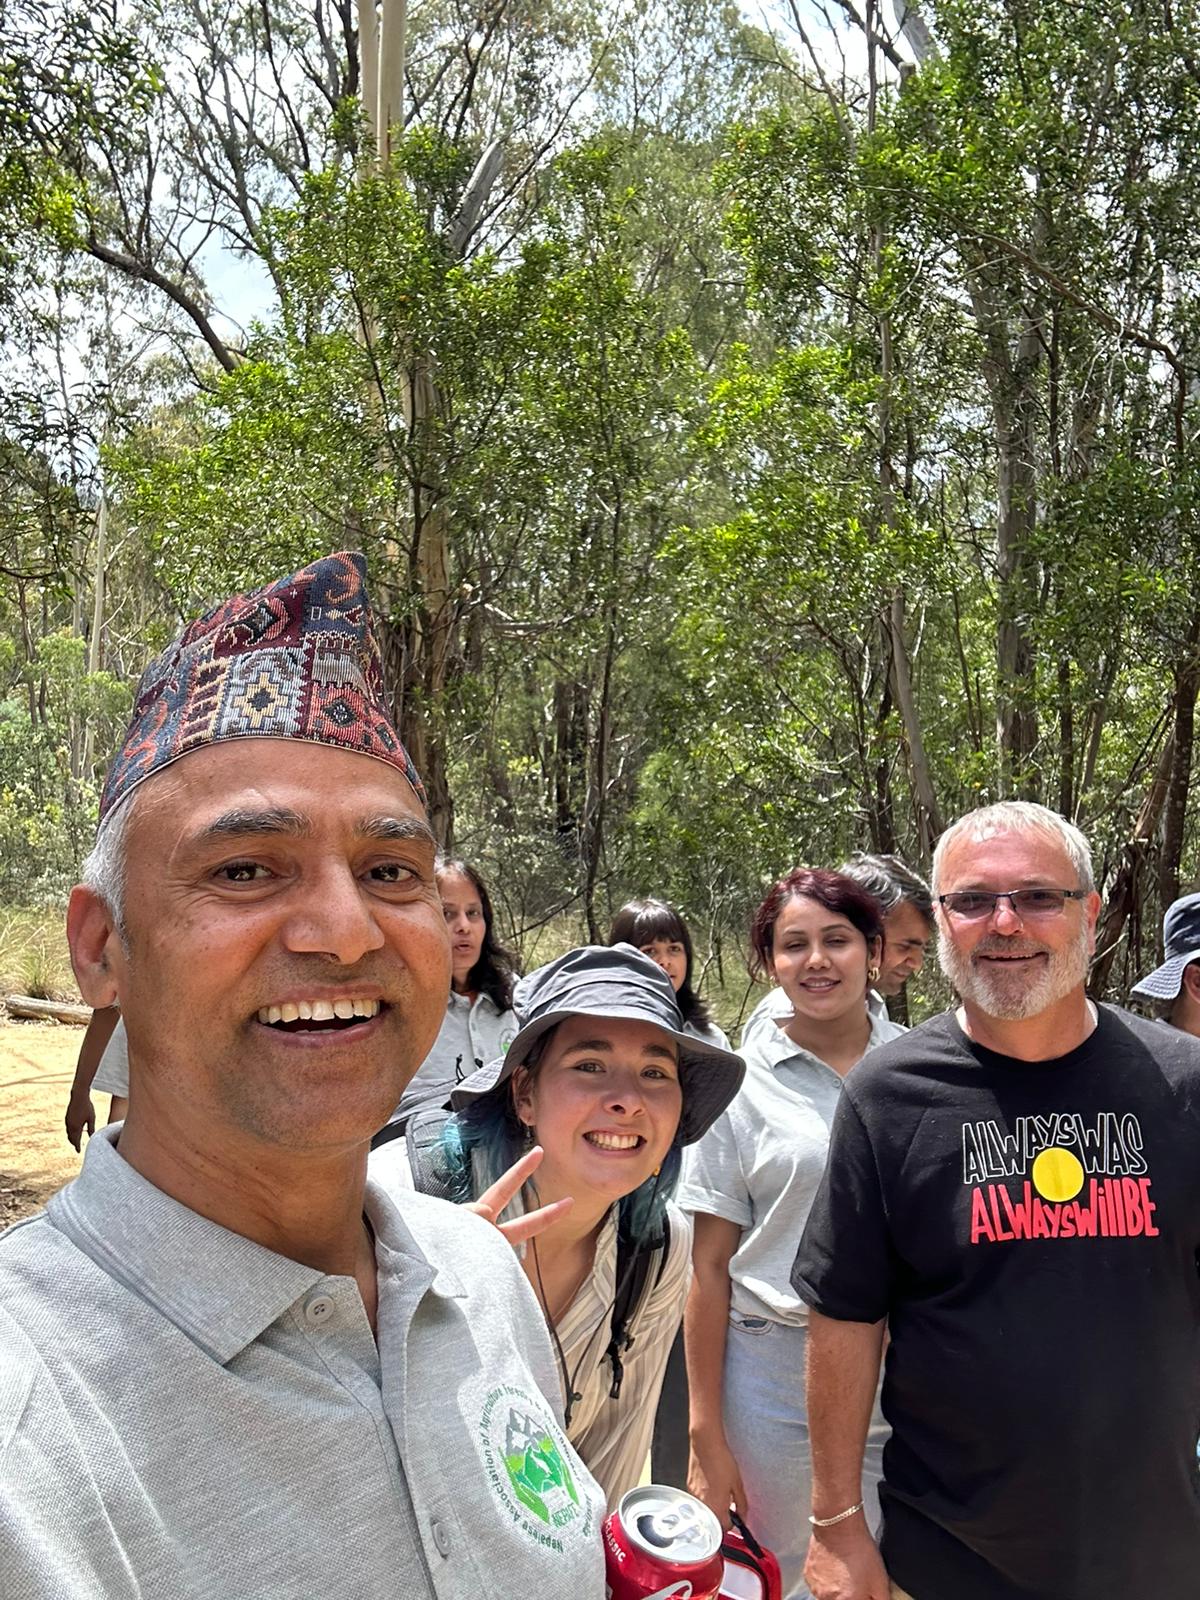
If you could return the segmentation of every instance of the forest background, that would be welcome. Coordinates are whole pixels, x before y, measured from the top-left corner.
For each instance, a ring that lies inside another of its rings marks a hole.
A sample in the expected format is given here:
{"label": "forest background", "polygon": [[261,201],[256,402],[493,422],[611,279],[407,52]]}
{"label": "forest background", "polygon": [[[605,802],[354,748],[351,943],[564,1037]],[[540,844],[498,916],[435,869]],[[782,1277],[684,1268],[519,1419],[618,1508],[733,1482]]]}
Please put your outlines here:
{"label": "forest background", "polygon": [[234,0],[0,0],[0,969],[25,990],[63,983],[58,913],[90,840],[100,779],[146,659],[202,604],[344,546],[365,549],[371,565],[396,713],[427,783],[437,834],[493,883],[504,932],[528,963],[554,938],[604,937],[610,910],[632,894],[659,893],[684,908],[727,1024],[744,993],[745,925],[766,881],[799,862],[834,864],[853,848],[898,852],[922,870],[945,820],[1005,794],[1038,798],[1076,819],[1092,838],[1105,897],[1093,991],[1118,995],[1156,960],[1161,910],[1196,873],[1194,712],[1200,683],[1200,21],[1195,0],[936,0],[895,13],[874,0],[785,0],[760,14],[710,0]]}

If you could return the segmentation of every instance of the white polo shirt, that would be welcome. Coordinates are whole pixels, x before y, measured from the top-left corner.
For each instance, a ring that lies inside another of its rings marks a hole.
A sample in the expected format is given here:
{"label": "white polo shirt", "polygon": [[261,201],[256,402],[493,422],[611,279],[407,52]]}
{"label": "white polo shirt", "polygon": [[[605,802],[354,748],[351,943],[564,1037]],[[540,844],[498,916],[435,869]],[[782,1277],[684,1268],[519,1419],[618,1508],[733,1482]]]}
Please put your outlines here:
{"label": "white polo shirt", "polygon": [[[650,1447],[656,1409],[671,1346],[680,1325],[691,1280],[691,1218],[673,1203],[668,1206],[670,1242],[666,1260],[655,1254],[647,1285],[626,1326],[631,1341],[623,1357],[624,1374],[617,1399],[611,1397],[613,1373],[607,1355],[614,1304],[617,1296],[618,1206],[612,1205],[597,1236],[593,1265],[556,1327],[561,1352],[560,1387],[569,1377],[578,1396],[573,1412],[569,1438],[615,1510],[623,1494],[638,1485]],[[406,1141],[397,1138],[370,1154],[369,1173],[394,1196],[412,1190],[414,1179]],[[505,1215],[520,1215],[525,1208],[519,1195]]]}
{"label": "white polo shirt", "polygon": [[[830,1129],[844,1080],[823,1061],[794,1044],[773,1022],[760,1025],[740,1047],[747,1071],[738,1094],[703,1138],[685,1149],[682,1179],[676,1202],[685,1209],[726,1218],[742,1229],[739,1245],[730,1262],[731,1313],[804,1326],[808,1310],[791,1286],[791,1268],[827,1160]],[[872,1013],[868,1051],[905,1031],[902,1027]]]}
{"label": "white polo shirt", "polygon": [[123,1018],[119,1017],[99,1062],[92,1087],[96,1091],[128,1099],[129,1090],[127,1037]]}
{"label": "white polo shirt", "polygon": [[375,1342],[354,1279],[322,1274],[218,1226],[162,1193],[122,1160],[109,1128],[90,1141],[81,1175],[36,1216],[0,1237],[0,1589],[14,1600],[502,1600],[523,1594],[603,1597],[602,1496],[562,1434],[555,1363],[538,1306],[505,1239],[477,1217],[425,1196],[407,1195],[400,1206],[369,1181],[364,1205],[376,1236],[379,1302]]}

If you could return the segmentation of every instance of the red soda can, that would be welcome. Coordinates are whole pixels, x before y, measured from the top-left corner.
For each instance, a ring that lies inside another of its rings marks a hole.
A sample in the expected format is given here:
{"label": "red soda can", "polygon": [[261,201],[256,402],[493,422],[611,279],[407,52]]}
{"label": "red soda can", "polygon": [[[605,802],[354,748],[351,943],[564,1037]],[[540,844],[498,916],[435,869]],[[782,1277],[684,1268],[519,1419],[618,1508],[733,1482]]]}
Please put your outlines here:
{"label": "red soda can", "polygon": [[703,1503],[681,1490],[651,1484],[629,1491],[605,1522],[606,1593],[610,1600],[718,1600],[724,1574],[719,1521]]}

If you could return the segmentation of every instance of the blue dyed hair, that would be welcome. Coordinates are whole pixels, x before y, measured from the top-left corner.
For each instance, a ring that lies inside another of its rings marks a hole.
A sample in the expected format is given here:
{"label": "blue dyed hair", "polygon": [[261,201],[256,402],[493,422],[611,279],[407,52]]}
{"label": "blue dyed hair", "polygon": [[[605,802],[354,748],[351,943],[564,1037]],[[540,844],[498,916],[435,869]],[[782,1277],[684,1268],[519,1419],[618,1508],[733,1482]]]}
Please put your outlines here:
{"label": "blue dyed hair", "polygon": [[[441,1157],[445,1165],[439,1176],[455,1203],[469,1203],[478,1197],[527,1151],[526,1129],[516,1113],[511,1074],[498,1086],[449,1118],[441,1133]],[[653,1247],[662,1240],[667,1204],[677,1185],[682,1162],[682,1147],[674,1141],[663,1160],[659,1171],[619,1201],[618,1228],[635,1246]],[[554,1028],[537,1040],[522,1066],[535,1075]],[[534,1179],[525,1186],[525,1204],[530,1210],[540,1204]]]}

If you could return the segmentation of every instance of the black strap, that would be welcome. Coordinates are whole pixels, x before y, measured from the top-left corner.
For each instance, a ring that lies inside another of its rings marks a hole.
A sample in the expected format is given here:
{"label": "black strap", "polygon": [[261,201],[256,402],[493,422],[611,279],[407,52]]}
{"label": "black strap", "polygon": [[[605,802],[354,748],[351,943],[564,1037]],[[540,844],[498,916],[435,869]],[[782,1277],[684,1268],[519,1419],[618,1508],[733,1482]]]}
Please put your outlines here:
{"label": "black strap", "polygon": [[370,1141],[370,1150],[374,1151],[404,1135],[406,1130],[406,1120],[397,1120],[387,1124],[373,1135]]}
{"label": "black strap", "polygon": [[731,1507],[730,1512],[731,1522],[744,1541],[752,1555],[761,1560],[765,1552],[736,1510]]}
{"label": "black strap", "polygon": [[454,1201],[461,1199],[455,1179],[448,1165],[442,1140],[443,1131],[452,1114],[444,1105],[420,1106],[407,1118],[404,1128],[407,1152],[416,1192]]}
{"label": "black strap", "polygon": [[657,1253],[657,1262],[651,1287],[656,1287],[662,1278],[669,1252],[670,1240],[669,1219],[664,1215],[661,1236],[654,1244],[637,1244],[622,1232],[618,1232],[616,1270],[616,1292],[610,1325],[610,1338],[606,1353],[612,1368],[613,1378],[609,1393],[611,1400],[619,1398],[624,1374],[623,1355],[634,1343],[629,1328],[646,1290]]}

